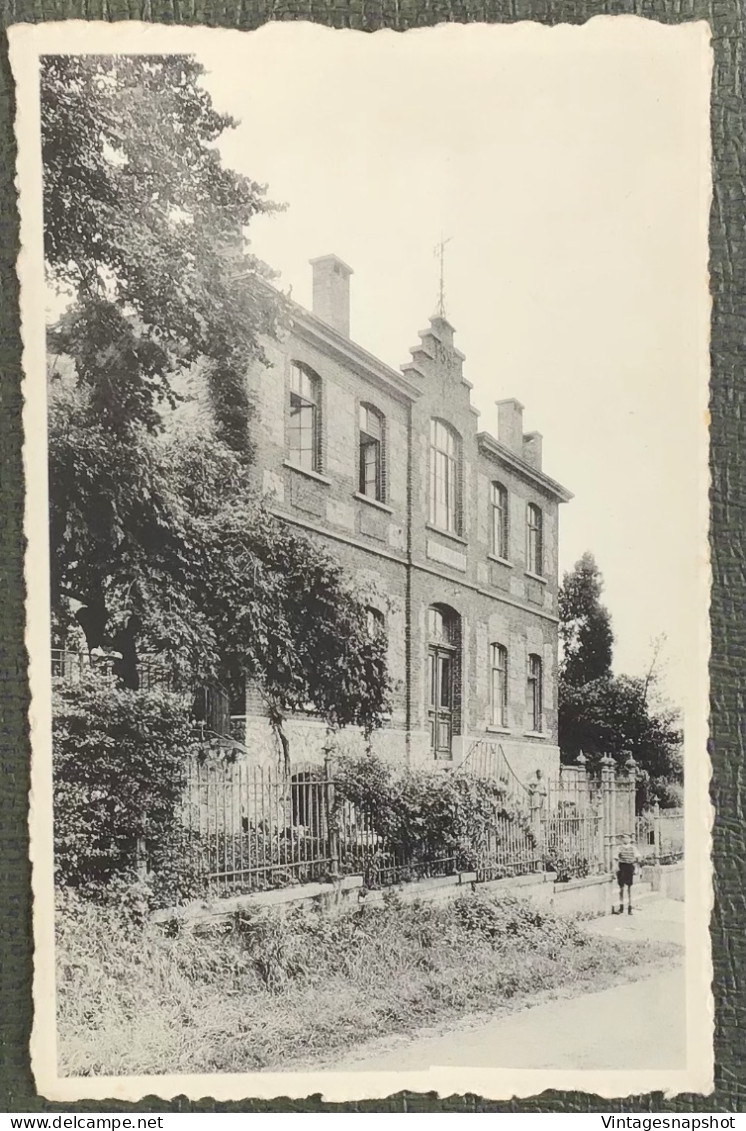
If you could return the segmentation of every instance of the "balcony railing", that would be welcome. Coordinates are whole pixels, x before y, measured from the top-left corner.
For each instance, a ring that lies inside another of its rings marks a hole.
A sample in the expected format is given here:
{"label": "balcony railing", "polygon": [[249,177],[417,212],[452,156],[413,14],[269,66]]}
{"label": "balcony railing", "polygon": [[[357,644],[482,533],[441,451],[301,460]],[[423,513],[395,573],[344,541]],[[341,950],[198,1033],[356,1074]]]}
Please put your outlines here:
{"label": "balcony railing", "polygon": [[[84,679],[92,672],[107,676],[117,675],[121,657],[119,653],[88,652],[54,648],[51,651],[51,673],[53,678],[63,679],[70,682],[79,682]],[[162,689],[167,690],[173,689],[173,681],[165,664],[157,656],[145,655],[137,658],[137,673],[139,689],[144,690]]]}
{"label": "balcony railing", "polygon": [[[118,653],[84,652],[53,647],[51,651],[51,677],[70,683],[80,683],[92,673],[115,678],[121,674],[118,666],[122,659]],[[232,725],[230,711],[230,697],[226,689],[216,683],[199,687],[195,696],[192,712],[195,721],[200,724],[206,737],[230,738],[241,741],[241,735],[233,733],[236,728]],[[145,654],[138,657],[136,667],[137,691],[176,691],[171,671],[159,656]]]}

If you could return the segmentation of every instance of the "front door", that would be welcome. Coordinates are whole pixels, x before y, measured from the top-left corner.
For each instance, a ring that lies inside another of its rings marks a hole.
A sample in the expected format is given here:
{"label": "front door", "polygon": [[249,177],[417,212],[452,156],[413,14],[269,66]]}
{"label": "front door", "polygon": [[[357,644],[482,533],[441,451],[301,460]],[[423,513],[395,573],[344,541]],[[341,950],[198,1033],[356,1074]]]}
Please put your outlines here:
{"label": "front door", "polygon": [[431,748],[435,757],[451,757],[453,718],[453,651],[442,647],[430,646],[428,654],[429,706],[428,712],[431,738]]}

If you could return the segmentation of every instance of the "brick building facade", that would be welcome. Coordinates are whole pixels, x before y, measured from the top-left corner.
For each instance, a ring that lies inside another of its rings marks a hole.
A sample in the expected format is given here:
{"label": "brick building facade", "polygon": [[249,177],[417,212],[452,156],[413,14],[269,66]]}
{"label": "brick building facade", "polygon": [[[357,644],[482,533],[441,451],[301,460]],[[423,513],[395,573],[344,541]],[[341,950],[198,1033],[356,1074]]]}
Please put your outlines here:
{"label": "brick building facade", "polygon": [[[313,261],[313,313],[294,305],[291,329],[283,341],[265,346],[273,369],[258,368],[249,378],[254,403],[253,438],[257,474],[277,514],[318,540],[344,565],[369,609],[371,631],[385,630],[393,691],[391,715],[372,743],[382,755],[411,764],[458,765],[477,738],[499,741],[518,776],[555,772],[560,758],[557,743],[557,663],[558,507],[572,496],[541,470],[541,435],[522,433],[522,406],[515,399],[497,402],[497,438],[480,430],[451,325],[442,317],[433,317],[399,373],[351,341],[349,331],[350,268],[332,254]],[[293,718],[287,725],[293,763],[320,760],[326,740],[325,726],[310,716]],[[259,700],[248,688],[246,700],[246,745],[256,758],[274,755],[273,739]],[[351,750],[363,748],[360,734],[345,731],[337,743]]]}

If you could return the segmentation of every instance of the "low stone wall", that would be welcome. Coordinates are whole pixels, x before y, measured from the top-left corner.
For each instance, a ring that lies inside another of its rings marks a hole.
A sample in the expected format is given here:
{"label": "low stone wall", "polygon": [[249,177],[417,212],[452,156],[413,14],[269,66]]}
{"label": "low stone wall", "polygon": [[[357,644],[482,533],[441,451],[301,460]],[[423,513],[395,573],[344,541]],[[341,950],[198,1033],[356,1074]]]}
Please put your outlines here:
{"label": "low stone wall", "polygon": [[353,909],[358,905],[362,887],[362,876],[344,876],[335,882],[312,883],[230,897],[218,897],[212,900],[193,901],[180,907],[172,907],[156,911],[152,917],[154,922],[166,923],[177,920],[187,923],[205,923],[219,920],[228,916],[261,908],[288,908],[298,906],[312,907],[316,906],[330,912]]}
{"label": "low stone wall", "polygon": [[553,885],[553,897],[552,908],[560,914],[584,914],[594,916],[609,914],[617,894],[617,889],[610,874],[604,873]]}
{"label": "low stone wall", "polygon": [[463,872],[454,875],[413,881],[381,890],[363,890],[362,876],[346,876],[335,882],[298,885],[280,889],[209,901],[196,901],[182,907],[162,910],[153,914],[154,921],[164,923],[176,919],[197,924],[217,921],[227,916],[260,908],[318,907],[331,914],[383,904],[391,893],[404,903],[423,901],[448,901],[470,890],[506,894],[528,900],[537,906],[563,914],[603,915],[610,911],[616,889],[607,873],[557,884],[552,874],[542,873],[476,883],[476,872]]}
{"label": "low stone wall", "polygon": [[534,876],[521,877],[489,882],[478,886],[479,890],[502,891],[528,900],[536,905],[564,915],[582,914],[592,916],[610,914],[616,890],[611,874],[605,873],[559,883],[555,881],[553,875],[548,873]]}
{"label": "low stone wall", "polygon": [[685,876],[684,861],[669,865],[644,865],[641,870],[643,882],[650,883],[652,890],[668,898],[679,901],[685,901]]}

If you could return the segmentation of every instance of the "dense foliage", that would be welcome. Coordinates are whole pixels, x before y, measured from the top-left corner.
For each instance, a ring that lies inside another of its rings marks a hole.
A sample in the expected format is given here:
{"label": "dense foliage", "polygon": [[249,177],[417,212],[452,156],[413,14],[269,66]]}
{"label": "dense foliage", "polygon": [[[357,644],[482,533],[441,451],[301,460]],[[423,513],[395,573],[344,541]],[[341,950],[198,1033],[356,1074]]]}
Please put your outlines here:
{"label": "dense foliage", "polygon": [[494,845],[499,838],[500,819],[518,823],[530,837],[524,814],[511,810],[504,789],[498,782],[459,772],[445,773],[427,769],[395,768],[372,753],[360,758],[341,758],[335,768],[338,799],[351,802],[364,815],[394,861],[405,861],[414,868],[431,866],[440,861],[450,861],[454,870],[472,870],[482,861],[490,838]]}
{"label": "dense foliage", "polygon": [[115,877],[133,877],[147,858],[164,899],[180,893],[173,865],[182,835],[179,818],[188,758],[197,751],[183,697],[159,691],[135,692],[117,686],[111,678],[92,676],[77,684],[61,683],[55,687],[53,725],[54,791],[54,854],[56,878],[61,885],[81,888],[95,898],[103,898]]}
{"label": "dense foliage", "polygon": [[680,804],[680,785],[683,776],[682,737],[676,712],[660,698],[654,660],[646,676],[614,675],[611,669],[613,636],[608,612],[600,603],[603,581],[592,555],[586,553],[564,578],[560,593],[560,637],[563,649],[559,683],[559,741],[563,759],[572,763],[582,751],[592,770],[598,770],[603,755],[611,755],[620,768],[632,754],[638,766],[637,804],[641,809],[657,800],[664,805]]}
{"label": "dense foliage", "polygon": [[[138,690],[140,657],[154,654],[167,672],[167,685],[189,691],[208,681],[238,692],[247,676],[257,683],[286,757],[285,712],[311,704],[332,728],[353,722],[368,730],[377,725],[386,704],[385,642],[368,636],[364,609],[348,589],[340,570],[305,537],[298,536],[265,511],[252,483],[247,369],[264,361],[261,338],[274,335],[283,317],[283,300],[265,284],[270,272],[248,252],[243,230],[257,214],[272,210],[261,186],[223,167],[215,141],[234,122],[215,111],[195,60],[180,56],[57,56],[44,59],[41,80],[46,258],[49,283],[68,305],[50,331],[49,461],[52,604],[58,645],[82,636],[87,649],[103,648],[121,654],[118,673],[130,689]],[[207,411],[173,416],[183,394],[187,370],[207,391]]]}
{"label": "dense foliage", "polygon": [[217,112],[200,80],[204,68],[190,56],[53,56],[41,60],[41,109],[45,251],[50,282],[75,301],[54,335],[57,351],[71,356],[97,396],[97,407],[108,424],[128,426],[135,417],[153,426],[152,399],[169,393],[169,375],[185,365],[204,358],[214,388],[220,436],[242,451],[246,437],[244,373],[249,362],[262,355],[261,336],[274,332],[280,311],[275,297],[261,282],[272,273],[248,251],[243,231],[257,214],[274,211],[263,187],[223,166],[215,141],[236,122]]}

